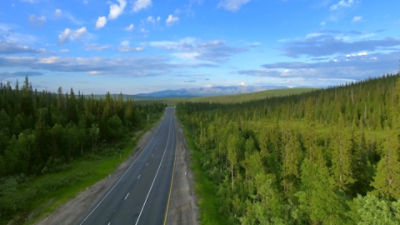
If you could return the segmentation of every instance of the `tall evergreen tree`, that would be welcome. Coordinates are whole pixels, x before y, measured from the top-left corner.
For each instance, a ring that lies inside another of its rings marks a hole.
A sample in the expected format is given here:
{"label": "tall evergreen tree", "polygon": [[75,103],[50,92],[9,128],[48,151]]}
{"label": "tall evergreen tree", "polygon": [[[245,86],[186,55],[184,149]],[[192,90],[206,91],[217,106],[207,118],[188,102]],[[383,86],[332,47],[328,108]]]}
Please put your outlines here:
{"label": "tall evergreen tree", "polygon": [[335,184],[341,191],[346,191],[351,184],[354,183],[354,180],[352,172],[351,143],[350,137],[348,137],[345,127],[342,113],[340,113],[339,117],[333,137],[333,146],[331,154],[332,154],[332,165],[333,175],[335,180]]}
{"label": "tall evergreen tree", "polygon": [[282,182],[283,190],[285,194],[295,193],[294,189],[296,184],[300,178],[300,164],[302,160],[302,151],[301,146],[294,132],[288,132],[286,135],[286,143],[282,151]]}
{"label": "tall evergreen tree", "polygon": [[391,108],[392,122],[392,129],[387,131],[386,141],[385,141],[383,154],[378,164],[377,171],[373,185],[378,193],[390,198],[395,199],[400,199],[400,160],[399,156],[400,146],[400,110],[400,79],[398,79],[396,83],[395,91],[393,92]]}
{"label": "tall evergreen tree", "polygon": [[229,163],[230,167],[231,183],[231,188],[233,191],[234,187],[234,180],[236,167],[238,162],[237,163],[238,157],[237,159],[238,151],[238,139],[236,135],[232,133],[228,139],[227,148],[227,156]]}

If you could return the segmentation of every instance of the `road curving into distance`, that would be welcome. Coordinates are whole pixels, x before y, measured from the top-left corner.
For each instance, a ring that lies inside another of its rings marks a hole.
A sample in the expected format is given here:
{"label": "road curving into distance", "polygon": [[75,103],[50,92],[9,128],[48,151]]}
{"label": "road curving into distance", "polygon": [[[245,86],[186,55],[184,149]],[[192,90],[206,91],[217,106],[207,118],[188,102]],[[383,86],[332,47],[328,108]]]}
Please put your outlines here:
{"label": "road curving into distance", "polygon": [[167,209],[172,179],[175,156],[175,119],[174,114],[176,110],[172,107],[167,107],[165,116],[157,130],[141,152],[129,167],[109,190],[105,194],[88,212],[77,224],[82,225],[126,225],[130,224],[135,225],[162,225],[166,222]]}

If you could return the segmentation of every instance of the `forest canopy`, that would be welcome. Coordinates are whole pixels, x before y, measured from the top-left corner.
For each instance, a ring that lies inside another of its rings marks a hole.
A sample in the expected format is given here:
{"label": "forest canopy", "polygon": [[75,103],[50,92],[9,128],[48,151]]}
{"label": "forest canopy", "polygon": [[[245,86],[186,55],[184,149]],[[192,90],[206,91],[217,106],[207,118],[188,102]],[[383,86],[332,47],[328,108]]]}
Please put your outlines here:
{"label": "forest canopy", "polygon": [[215,185],[219,213],[226,216],[226,224],[241,224],[245,225],[268,224],[400,224],[400,82],[399,75],[388,75],[383,77],[297,95],[270,98],[238,104],[182,103],[177,106],[178,116],[184,125],[188,136],[193,142],[201,168]]}
{"label": "forest canopy", "polygon": [[124,137],[127,132],[141,128],[147,119],[163,111],[165,107],[161,104],[137,105],[131,100],[124,101],[122,94],[117,98],[112,98],[109,93],[102,99],[98,99],[93,96],[76,95],[72,89],[65,95],[60,87],[57,94],[44,91],[40,92],[33,90],[27,77],[21,88],[17,82],[15,89],[7,85],[0,85],[0,177],[23,173],[27,175],[43,173],[55,165],[78,157],[89,151],[96,151],[98,146],[104,143],[116,141]]}

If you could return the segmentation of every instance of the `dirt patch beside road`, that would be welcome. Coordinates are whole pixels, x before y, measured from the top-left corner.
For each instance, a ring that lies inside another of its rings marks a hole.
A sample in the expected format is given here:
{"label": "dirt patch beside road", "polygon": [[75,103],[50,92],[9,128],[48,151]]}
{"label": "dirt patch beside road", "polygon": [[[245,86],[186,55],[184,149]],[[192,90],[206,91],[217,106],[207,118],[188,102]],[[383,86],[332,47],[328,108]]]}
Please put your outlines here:
{"label": "dirt patch beside road", "polygon": [[173,176],[174,176],[173,180],[171,196],[169,206],[168,214],[166,224],[169,225],[197,225],[199,224],[198,220],[199,212],[197,204],[197,199],[195,195],[194,182],[194,178],[193,174],[190,169],[190,150],[187,146],[186,142],[181,125],[180,125],[176,119],[176,147],[175,152],[176,156],[175,163],[175,168]]}
{"label": "dirt patch beside road", "polygon": [[104,195],[109,189],[119,178],[124,172],[128,168],[143,149],[145,145],[149,140],[158,128],[161,123],[159,123],[144,134],[137,144],[136,148],[131,155],[126,161],[119,165],[117,169],[111,174],[108,177],[101,180],[92,186],[83,191],[79,194],[73,199],[69,201],[54,212],[47,216],[47,217],[36,223],[36,225],[64,225],[79,224],[83,217],[87,215],[89,211]]}

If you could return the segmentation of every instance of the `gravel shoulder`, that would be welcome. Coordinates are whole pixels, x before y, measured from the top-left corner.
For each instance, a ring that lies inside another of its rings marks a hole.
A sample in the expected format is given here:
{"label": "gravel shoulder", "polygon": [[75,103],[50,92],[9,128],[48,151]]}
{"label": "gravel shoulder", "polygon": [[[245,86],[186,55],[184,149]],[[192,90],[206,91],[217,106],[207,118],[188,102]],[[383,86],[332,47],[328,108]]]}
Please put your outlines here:
{"label": "gravel shoulder", "polygon": [[194,176],[190,169],[190,163],[191,151],[187,146],[182,127],[176,118],[175,128],[176,126],[176,142],[175,157],[176,155],[175,164],[174,177],[170,199],[169,207],[166,224],[169,225],[198,225],[199,210],[197,204],[197,199],[195,194],[194,183]]}
{"label": "gravel shoulder", "polygon": [[117,169],[107,177],[97,182],[97,183],[78,194],[75,198],[69,201],[65,204],[52,213],[34,225],[65,225],[78,224],[82,219],[89,211],[102,197],[109,189],[119,178],[135,159],[143,149],[145,145],[149,140],[158,128],[161,125],[159,121],[158,124],[144,134],[139,141],[136,148],[128,159],[119,165]]}

